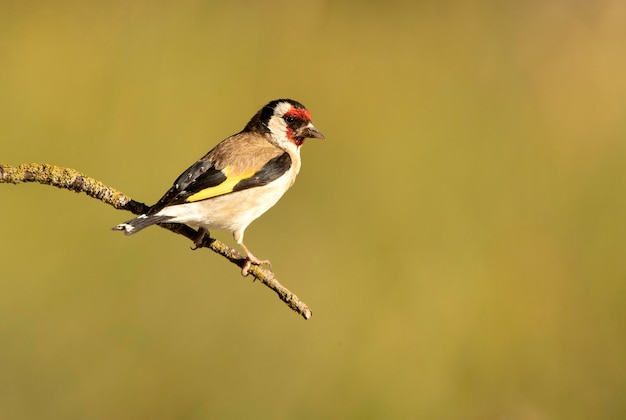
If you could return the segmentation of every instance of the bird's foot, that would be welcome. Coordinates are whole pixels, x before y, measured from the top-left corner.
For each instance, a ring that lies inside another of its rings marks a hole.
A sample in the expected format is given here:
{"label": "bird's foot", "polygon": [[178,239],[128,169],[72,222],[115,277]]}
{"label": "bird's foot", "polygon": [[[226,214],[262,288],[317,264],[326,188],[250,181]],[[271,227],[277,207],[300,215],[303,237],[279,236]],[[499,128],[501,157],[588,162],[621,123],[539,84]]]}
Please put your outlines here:
{"label": "bird's foot", "polygon": [[262,265],[265,264],[269,265],[271,270],[271,262],[268,260],[261,260],[257,258],[252,254],[248,252],[243,266],[241,272],[242,276],[246,277],[249,273],[249,270],[252,264],[258,265]]}
{"label": "bird's foot", "polygon": [[210,233],[207,229],[200,227],[198,230],[197,236],[194,240],[194,246],[190,249],[195,250],[203,246],[205,239],[210,238]]}

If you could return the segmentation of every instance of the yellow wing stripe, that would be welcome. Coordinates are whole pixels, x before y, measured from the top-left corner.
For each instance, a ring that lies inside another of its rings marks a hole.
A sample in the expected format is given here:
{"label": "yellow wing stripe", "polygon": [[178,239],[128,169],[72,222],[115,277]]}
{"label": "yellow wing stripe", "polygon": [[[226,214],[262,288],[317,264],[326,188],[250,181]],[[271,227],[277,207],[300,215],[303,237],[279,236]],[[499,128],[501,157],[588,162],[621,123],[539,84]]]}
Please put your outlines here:
{"label": "yellow wing stripe", "polygon": [[230,176],[231,168],[227,167],[222,170],[226,177],[225,181],[218,185],[204,189],[188,197],[185,201],[188,202],[195,202],[230,193],[239,182],[245,179],[252,177],[255,173],[254,171],[244,173],[234,176]]}

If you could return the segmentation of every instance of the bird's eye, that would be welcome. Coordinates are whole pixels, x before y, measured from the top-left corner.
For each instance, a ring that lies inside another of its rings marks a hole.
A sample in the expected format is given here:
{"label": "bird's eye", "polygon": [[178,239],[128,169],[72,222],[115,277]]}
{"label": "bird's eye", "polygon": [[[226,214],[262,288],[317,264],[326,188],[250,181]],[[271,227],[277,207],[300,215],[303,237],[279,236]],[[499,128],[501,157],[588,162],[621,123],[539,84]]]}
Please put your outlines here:
{"label": "bird's eye", "polygon": [[295,117],[291,116],[285,116],[284,119],[287,124],[290,125],[294,123],[295,123],[296,119]]}

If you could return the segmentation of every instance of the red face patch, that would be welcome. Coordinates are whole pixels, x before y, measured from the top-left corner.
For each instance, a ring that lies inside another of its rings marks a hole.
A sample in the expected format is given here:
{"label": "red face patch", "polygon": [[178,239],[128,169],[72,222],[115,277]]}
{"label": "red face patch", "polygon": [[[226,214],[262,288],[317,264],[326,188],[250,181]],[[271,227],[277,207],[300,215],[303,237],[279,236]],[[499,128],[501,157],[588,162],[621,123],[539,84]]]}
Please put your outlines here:
{"label": "red face patch", "polygon": [[285,116],[291,116],[300,120],[306,121],[310,121],[311,120],[311,116],[310,112],[306,109],[301,108],[297,108],[291,107],[291,109],[285,113]]}
{"label": "red face patch", "polygon": [[290,127],[288,125],[286,135],[289,141],[293,143],[297,146],[301,146],[303,144],[304,140],[304,139],[294,137],[294,130]]}

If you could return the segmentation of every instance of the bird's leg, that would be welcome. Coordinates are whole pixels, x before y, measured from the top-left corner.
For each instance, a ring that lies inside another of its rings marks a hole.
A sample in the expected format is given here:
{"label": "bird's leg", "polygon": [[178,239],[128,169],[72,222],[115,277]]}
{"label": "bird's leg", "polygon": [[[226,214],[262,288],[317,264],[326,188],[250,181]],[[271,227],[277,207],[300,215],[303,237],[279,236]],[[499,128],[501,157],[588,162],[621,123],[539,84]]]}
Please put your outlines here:
{"label": "bird's leg", "polygon": [[199,227],[197,235],[194,240],[194,247],[192,247],[192,250],[196,250],[202,246],[206,238],[210,238],[210,232],[206,229],[202,227]]}
{"label": "bird's leg", "polygon": [[248,275],[248,272],[252,264],[260,265],[263,264],[268,264],[271,269],[271,264],[269,260],[261,260],[254,256],[246,246],[243,242],[239,243],[246,253],[246,261],[245,261],[241,272],[244,277]]}

